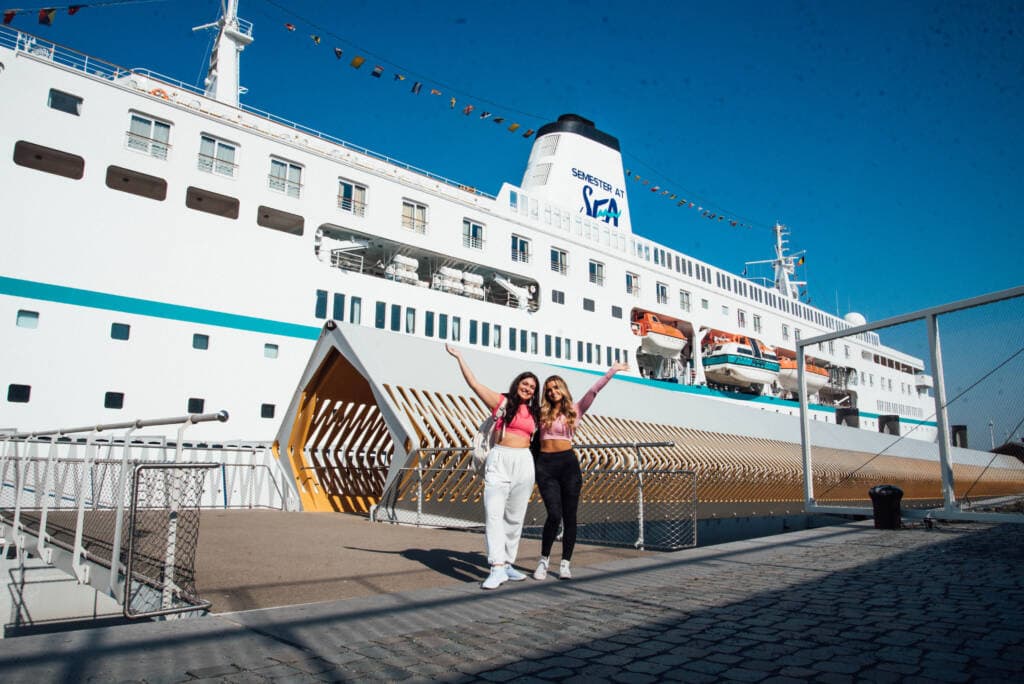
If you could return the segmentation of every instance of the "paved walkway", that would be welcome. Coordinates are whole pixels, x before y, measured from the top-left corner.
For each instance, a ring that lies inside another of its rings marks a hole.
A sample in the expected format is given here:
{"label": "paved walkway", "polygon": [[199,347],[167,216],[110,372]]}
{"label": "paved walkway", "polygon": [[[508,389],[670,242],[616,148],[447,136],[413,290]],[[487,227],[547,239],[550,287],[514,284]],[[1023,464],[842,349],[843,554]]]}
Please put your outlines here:
{"label": "paved walkway", "polygon": [[141,624],[8,639],[0,642],[0,682],[144,682],[462,681],[785,681],[1018,682],[1024,678],[1024,527],[968,524],[878,532],[867,521],[673,553],[614,560],[580,569],[573,581],[524,582],[483,593],[475,582],[298,606],[221,614],[196,620]]}

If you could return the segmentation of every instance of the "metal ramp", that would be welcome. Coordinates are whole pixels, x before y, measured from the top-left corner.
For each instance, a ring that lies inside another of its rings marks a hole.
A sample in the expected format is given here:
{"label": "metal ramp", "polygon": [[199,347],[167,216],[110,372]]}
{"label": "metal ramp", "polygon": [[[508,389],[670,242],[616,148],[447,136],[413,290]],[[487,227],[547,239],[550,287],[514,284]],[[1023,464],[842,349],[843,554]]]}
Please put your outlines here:
{"label": "metal ramp", "polygon": [[[187,463],[178,458],[146,462],[131,457],[139,442],[100,438],[101,431],[122,428],[133,429],[155,425],[180,425],[176,456],[181,454],[181,433],[190,424],[228,418],[224,412],[47,433],[0,436],[0,576],[7,589],[2,595],[7,609],[1,617],[6,631],[44,623],[108,617],[116,611],[128,619],[203,612],[210,604],[196,595],[194,566],[200,507],[206,475],[217,463]],[[87,431],[89,437],[77,440],[70,435]]]}

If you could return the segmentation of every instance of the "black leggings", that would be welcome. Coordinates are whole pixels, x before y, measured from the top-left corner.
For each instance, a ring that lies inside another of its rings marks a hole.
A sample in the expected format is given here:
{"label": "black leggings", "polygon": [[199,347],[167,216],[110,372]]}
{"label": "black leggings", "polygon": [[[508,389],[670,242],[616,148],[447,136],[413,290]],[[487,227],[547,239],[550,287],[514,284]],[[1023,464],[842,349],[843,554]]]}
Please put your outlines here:
{"label": "black leggings", "polygon": [[582,477],[578,460],[574,451],[570,450],[554,453],[538,453],[535,463],[536,482],[546,508],[547,518],[543,528],[541,555],[546,557],[550,555],[560,524],[563,524],[562,553],[562,560],[571,560],[577,536],[577,511],[582,484]]}

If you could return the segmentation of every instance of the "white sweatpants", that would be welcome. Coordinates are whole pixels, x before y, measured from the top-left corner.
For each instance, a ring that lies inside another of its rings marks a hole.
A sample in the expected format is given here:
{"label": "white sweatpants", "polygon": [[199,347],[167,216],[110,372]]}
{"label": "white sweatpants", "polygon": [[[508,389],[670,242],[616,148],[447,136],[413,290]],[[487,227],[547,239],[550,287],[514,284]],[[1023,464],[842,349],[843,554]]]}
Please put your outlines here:
{"label": "white sweatpants", "polygon": [[488,564],[513,564],[517,556],[527,505],[534,485],[534,464],[530,449],[494,446],[488,455],[485,468],[484,500],[486,525],[485,530]]}

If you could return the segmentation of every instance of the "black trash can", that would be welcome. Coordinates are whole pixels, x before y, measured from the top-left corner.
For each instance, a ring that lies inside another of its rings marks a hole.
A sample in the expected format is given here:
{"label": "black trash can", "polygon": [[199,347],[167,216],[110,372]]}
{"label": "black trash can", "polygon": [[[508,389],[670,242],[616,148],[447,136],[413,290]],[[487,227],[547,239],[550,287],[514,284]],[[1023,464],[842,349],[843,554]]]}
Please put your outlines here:
{"label": "black trash can", "polygon": [[875,529],[899,529],[901,525],[901,519],[900,508],[903,490],[895,486],[886,484],[872,487],[868,492],[873,504],[874,524]]}

